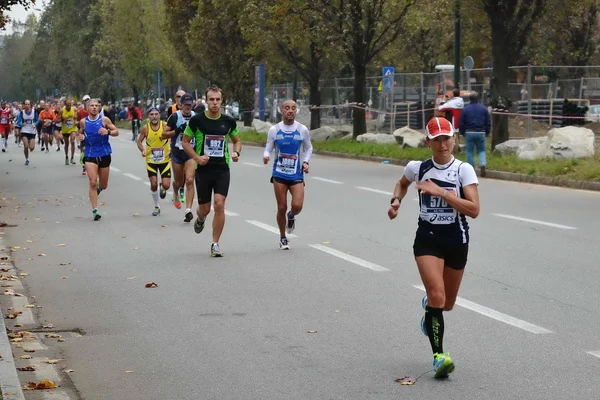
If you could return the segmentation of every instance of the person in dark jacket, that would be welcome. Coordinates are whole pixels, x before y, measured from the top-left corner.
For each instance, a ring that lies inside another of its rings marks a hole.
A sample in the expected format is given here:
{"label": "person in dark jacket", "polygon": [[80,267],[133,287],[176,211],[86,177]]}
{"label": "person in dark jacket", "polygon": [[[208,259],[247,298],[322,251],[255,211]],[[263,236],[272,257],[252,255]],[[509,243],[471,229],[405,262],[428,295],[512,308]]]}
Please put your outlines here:
{"label": "person in dark jacket", "polygon": [[490,115],[487,108],[478,101],[478,96],[477,92],[473,91],[469,94],[470,103],[464,107],[459,118],[459,133],[465,137],[467,162],[475,168],[474,153],[475,146],[477,150],[481,176],[485,178],[486,172],[486,139],[491,130],[491,122]]}

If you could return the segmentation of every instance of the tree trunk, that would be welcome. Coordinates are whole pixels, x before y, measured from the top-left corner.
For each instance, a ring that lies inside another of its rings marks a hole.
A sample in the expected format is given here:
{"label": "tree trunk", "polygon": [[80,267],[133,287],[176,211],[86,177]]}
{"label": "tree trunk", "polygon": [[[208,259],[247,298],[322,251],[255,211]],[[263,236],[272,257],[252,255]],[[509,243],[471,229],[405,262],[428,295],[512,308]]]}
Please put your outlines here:
{"label": "tree trunk", "polygon": [[366,90],[366,67],[362,61],[354,63],[354,102],[358,104],[355,107],[351,109],[351,113],[353,120],[353,139],[356,139],[358,135],[366,133],[365,107],[364,109]]}
{"label": "tree trunk", "polygon": [[[508,116],[498,114],[498,112],[508,112],[511,105],[508,82],[510,73],[509,68],[510,61],[506,54],[510,54],[510,43],[505,40],[506,36],[502,30],[498,29],[492,29],[493,76],[491,80],[490,91],[492,110],[497,113],[492,114],[492,152],[496,145],[507,141],[509,137],[508,126]],[[504,23],[500,20],[500,24]]]}

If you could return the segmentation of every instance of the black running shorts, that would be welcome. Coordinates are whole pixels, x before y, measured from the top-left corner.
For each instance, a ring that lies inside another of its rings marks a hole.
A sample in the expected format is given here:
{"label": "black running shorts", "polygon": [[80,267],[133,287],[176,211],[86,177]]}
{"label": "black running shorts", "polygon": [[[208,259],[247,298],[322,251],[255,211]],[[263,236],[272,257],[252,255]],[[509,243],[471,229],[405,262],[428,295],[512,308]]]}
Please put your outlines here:
{"label": "black running shorts", "polygon": [[98,165],[98,168],[107,168],[110,166],[111,162],[111,154],[99,157],[84,157],[83,160],[84,163],[93,163]]}
{"label": "black running shorts", "polygon": [[444,260],[445,266],[456,270],[461,270],[465,268],[467,262],[468,250],[468,244],[461,243],[455,244],[444,243],[439,241],[435,236],[428,237],[417,235],[413,245],[413,252],[415,257],[430,255]]}
{"label": "black running shorts", "polygon": [[305,183],[303,179],[295,180],[289,180],[277,177],[276,177],[271,176],[270,181],[271,183],[275,182],[286,185],[287,187],[292,186],[298,184],[303,184],[305,187]]}
{"label": "black running shorts", "polygon": [[198,200],[198,204],[203,205],[201,204],[211,203],[212,193],[218,194],[227,197],[230,183],[230,173],[229,169],[204,171],[202,167],[199,166],[196,170],[195,176],[195,180]]}

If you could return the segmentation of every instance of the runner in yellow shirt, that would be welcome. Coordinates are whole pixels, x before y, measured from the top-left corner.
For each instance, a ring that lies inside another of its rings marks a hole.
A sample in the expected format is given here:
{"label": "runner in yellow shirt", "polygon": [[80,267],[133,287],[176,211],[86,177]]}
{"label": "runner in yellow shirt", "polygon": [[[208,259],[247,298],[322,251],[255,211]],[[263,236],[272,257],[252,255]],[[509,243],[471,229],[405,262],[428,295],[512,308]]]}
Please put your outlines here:
{"label": "runner in yellow shirt", "polygon": [[160,113],[158,109],[154,107],[148,111],[149,123],[143,126],[137,142],[138,149],[146,160],[146,164],[148,175],[150,182],[151,192],[155,206],[152,216],[156,216],[160,215],[158,174],[161,178],[160,191],[160,198],[164,200],[167,191],[170,187],[171,170],[170,161],[170,146],[169,139],[162,139],[165,125],[160,119]]}
{"label": "runner in yellow shirt", "polygon": [[76,112],[72,105],[72,99],[67,99],[64,107],[61,112],[61,122],[62,120],[61,133],[62,137],[59,139],[64,140],[65,160],[65,165],[69,165],[69,157],[68,159],[69,145],[71,148],[71,155],[70,160],[71,164],[75,164],[74,158],[75,146],[76,133],[78,129],[76,119]]}

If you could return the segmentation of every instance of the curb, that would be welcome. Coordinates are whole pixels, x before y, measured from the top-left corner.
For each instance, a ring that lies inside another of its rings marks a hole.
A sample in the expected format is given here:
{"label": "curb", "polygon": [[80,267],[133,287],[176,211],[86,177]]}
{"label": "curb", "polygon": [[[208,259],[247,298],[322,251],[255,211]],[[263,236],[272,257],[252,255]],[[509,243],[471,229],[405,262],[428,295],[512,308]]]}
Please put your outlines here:
{"label": "curb", "polygon": [[[595,191],[600,191],[600,182],[582,181],[575,180],[559,177],[547,177],[493,170],[486,170],[486,178],[508,181],[537,184],[549,186],[564,187],[575,189]],[[395,165],[406,166],[410,160],[392,159],[381,157],[370,156],[341,153],[313,149],[313,154],[339,158],[350,159],[381,163],[385,161],[390,164]],[[265,143],[243,142],[243,145],[258,147],[264,147]],[[480,176],[479,172],[476,171],[477,175]]]}
{"label": "curb", "polygon": [[[4,315],[0,315],[0,386],[3,398],[3,400],[25,400],[25,398],[17,372],[13,356],[13,352],[7,334],[6,327],[4,321]],[[0,237],[0,260],[7,256],[7,261],[12,261],[10,253],[5,247],[3,237]]]}

